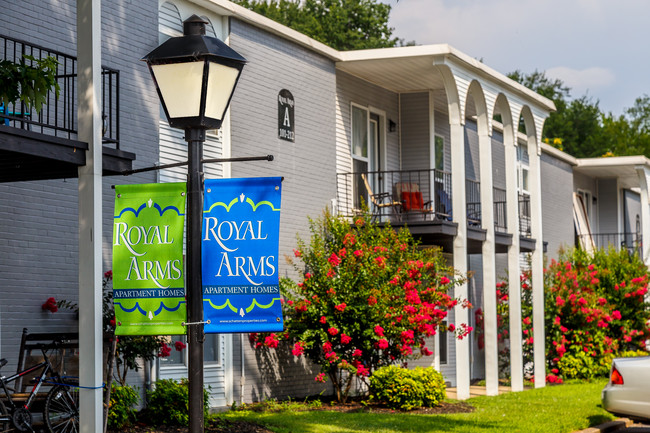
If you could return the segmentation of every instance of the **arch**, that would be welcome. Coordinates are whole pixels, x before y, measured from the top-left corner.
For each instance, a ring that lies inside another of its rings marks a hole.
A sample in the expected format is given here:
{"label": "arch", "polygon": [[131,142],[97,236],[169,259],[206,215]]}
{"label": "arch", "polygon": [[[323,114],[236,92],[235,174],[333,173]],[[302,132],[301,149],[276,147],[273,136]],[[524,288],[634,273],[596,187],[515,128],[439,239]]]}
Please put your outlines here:
{"label": "arch", "polygon": [[487,135],[491,135],[491,131],[489,129],[490,122],[489,115],[485,94],[481,85],[477,80],[472,80],[468,88],[467,96],[465,103],[465,117],[472,112],[468,110],[469,104],[473,102],[473,108],[475,109],[477,118],[477,125],[479,134],[483,133]]}
{"label": "arch", "polygon": [[214,27],[211,20],[206,16],[201,14],[201,18],[205,20],[209,24],[206,24],[206,35],[209,36],[220,39],[216,34]]}
{"label": "arch", "polygon": [[180,13],[177,7],[173,4],[169,2],[164,2],[159,9],[159,44],[172,37],[183,36],[183,26]]}
{"label": "arch", "polygon": [[520,117],[523,121],[525,127],[527,139],[527,144],[529,149],[534,149],[538,151],[537,129],[536,128],[535,119],[531,110],[529,106],[524,105],[521,110]]}
{"label": "arch", "polygon": [[493,113],[497,113],[501,115],[501,122],[503,126],[504,143],[514,143],[515,132],[513,119],[511,107],[509,102],[507,98],[504,93],[499,93],[496,98],[494,106]]}
{"label": "arch", "polygon": [[461,107],[459,94],[455,79],[453,74],[449,67],[445,65],[435,65],[441,75],[444,84],[444,88],[447,98],[449,117],[450,124],[464,124],[464,119],[461,115],[462,109]]}

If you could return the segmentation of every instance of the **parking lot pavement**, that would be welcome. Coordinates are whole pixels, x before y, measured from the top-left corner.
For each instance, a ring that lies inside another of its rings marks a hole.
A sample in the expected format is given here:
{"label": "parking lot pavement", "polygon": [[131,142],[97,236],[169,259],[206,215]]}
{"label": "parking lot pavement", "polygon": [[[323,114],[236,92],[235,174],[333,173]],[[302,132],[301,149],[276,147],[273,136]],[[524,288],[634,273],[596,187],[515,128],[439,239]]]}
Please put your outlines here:
{"label": "parking lot pavement", "polygon": [[650,433],[650,425],[648,424],[641,424],[635,423],[629,426],[616,430],[615,429],[615,433]]}
{"label": "parking lot pavement", "polygon": [[588,428],[574,433],[650,433],[650,423],[638,423],[625,418],[621,418],[614,421],[609,422],[593,427]]}

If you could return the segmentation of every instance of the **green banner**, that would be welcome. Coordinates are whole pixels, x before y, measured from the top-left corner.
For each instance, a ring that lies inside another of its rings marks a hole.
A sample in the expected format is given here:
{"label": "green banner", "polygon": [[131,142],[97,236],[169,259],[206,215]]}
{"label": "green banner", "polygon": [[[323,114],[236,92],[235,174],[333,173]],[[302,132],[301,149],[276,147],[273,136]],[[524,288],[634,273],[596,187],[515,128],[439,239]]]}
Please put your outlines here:
{"label": "green banner", "polygon": [[185,213],[186,183],[167,183],[115,186],[116,193],[113,232],[113,297],[116,319],[116,335],[177,335],[187,333],[181,323],[186,322],[186,307],[183,265],[183,232]]}

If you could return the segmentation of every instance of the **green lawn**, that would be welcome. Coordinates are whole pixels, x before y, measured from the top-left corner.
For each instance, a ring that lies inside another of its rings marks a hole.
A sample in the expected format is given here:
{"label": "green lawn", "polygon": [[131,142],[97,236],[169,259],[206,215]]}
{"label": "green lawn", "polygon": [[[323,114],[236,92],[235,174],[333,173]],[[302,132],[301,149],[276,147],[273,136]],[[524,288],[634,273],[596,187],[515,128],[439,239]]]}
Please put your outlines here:
{"label": "green lawn", "polygon": [[343,413],[328,411],[290,411],[259,413],[247,411],[232,411],[222,415],[230,420],[243,419],[261,424],[278,433],[298,432],[328,433],[359,432],[387,433],[410,432],[426,433],[431,432],[512,432],[567,433],[596,425],[614,418],[600,407],[600,393],[607,380],[601,380],[590,383],[574,383],[515,393],[503,394],[497,397],[476,397],[467,401],[477,409],[473,413],[442,415],[423,415],[403,413],[388,414],[366,413]]}

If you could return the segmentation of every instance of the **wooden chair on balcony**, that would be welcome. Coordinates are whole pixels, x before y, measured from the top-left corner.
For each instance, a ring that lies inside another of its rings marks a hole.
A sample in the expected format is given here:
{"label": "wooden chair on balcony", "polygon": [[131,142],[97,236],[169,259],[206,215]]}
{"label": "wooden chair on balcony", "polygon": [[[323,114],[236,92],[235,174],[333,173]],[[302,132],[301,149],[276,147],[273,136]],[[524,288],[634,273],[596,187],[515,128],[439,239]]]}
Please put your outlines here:
{"label": "wooden chair on balcony", "polygon": [[376,218],[383,214],[383,209],[390,209],[393,217],[397,220],[401,220],[402,208],[402,203],[398,201],[393,200],[392,194],[388,192],[374,194],[366,174],[362,172],[361,176],[368,194],[369,200],[372,206],[371,210],[373,213],[373,217]]}
{"label": "wooden chair on balcony", "polygon": [[411,182],[397,182],[394,188],[397,199],[402,205],[402,211],[407,215],[415,215],[426,220],[428,215],[432,215],[434,212],[431,205],[432,201],[424,201],[422,192],[421,192],[418,184]]}

